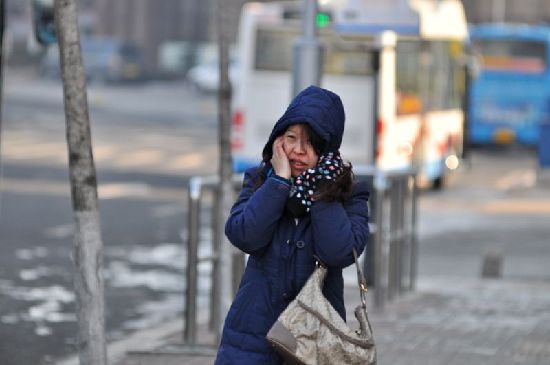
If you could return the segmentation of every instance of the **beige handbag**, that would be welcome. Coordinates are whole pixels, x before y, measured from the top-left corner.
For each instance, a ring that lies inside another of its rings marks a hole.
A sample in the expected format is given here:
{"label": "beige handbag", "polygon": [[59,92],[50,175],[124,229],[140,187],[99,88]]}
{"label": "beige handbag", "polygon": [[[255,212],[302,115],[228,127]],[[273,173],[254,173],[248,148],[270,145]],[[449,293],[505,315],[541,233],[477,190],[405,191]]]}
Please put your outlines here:
{"label": "beige handbag", "polygon": [[350,328],[324,296],[322,292],[323,283],[327,273],[327,268],[319,264],[297,296],[281,314],[266,336],[269,341],[288,364],[309,365],[340,365],[349,364],[372,365],[376,364],[376,351],[371,328],[367,315],[366,302],[366,282],[357,260],[355,248],[353,252],[356,265],[361,299],[361,303],[355,310],[355,315],[359,323],[359,328],[356,332]]}

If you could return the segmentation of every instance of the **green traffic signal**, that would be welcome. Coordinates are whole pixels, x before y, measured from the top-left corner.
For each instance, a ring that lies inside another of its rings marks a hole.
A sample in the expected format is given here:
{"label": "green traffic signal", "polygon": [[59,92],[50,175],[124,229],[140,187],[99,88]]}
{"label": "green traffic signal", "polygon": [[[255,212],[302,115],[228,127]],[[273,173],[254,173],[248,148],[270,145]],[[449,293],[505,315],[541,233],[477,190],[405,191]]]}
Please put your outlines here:
{"label": "green traffic signal", "polygon": [[331,18],[329,14],[328,13],[319,12],[316,16],[316,25],[318,28],[322,28],[326,27],[330,24],[331,20]]}

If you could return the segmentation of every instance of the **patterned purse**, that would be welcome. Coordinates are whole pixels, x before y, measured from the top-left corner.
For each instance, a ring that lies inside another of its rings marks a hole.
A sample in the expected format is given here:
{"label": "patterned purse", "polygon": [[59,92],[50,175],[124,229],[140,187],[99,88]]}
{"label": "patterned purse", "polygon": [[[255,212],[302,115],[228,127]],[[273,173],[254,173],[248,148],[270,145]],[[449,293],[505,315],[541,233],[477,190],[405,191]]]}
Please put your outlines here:
{"label": "patterned purse", "polygon": [[368,320],[366,304],[366,281],[357,260],[357,254],[354,248],[353,252],[356,266],[361,299],[361,303],[355,310],[355,315],[359,323],[359,328],[356,332],[350,328],[324,296],[322,292],[323,283],[327,273],[327,268],[319,264],[297,296],[281,314],[266,336],[277,352],[284,358],[286,363],[292,365],[318,365],[343,364],[376,365],[376,349],[372,333],[372,329]]}

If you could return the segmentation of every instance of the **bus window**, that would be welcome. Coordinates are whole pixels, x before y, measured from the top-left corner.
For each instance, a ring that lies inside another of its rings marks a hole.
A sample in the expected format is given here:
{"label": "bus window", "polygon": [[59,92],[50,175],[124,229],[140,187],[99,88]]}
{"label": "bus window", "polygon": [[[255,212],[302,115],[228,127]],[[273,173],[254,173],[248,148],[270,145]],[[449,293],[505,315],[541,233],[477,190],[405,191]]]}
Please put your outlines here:
{"label": "bus window", "polygon": [[508,71],[524,73],[535,73],[539,74],[545,72],[547,61],[546,56],[547,52],[545,43],[535,41],[490,39],[492,40],[477,39],[472,42],[472,47],[475,52],[480,55],[480,59],[482,68],[487,70]]}
{"label": "bus window", "polygon": [[409,114],[416,114],[421,112],[422,108],[421,87],[419,59],[420,42],[416,41],[404,41],[397,42],[396,49],[396,106],[398,115]]}
{"label": "bus window", "polygon": [[370,39],[365,37],[357,37],[352,41],[343,40],[334,35],[330,36],[326,36],[322,38],[325,46],[325,55],[324,72],[328,74],[365,76],[373,74],[373,53],[368,48],[369,43],[371,43]]}
{"label": "bus window", "polygon": [[[335,35],[327,32],[321,32],[320,38],[323,43],[325,48],[323,73],[327,74],[344,75],[359,75],[364,76],[373,74],[372,63],[373,65],[372,53],[366,48],[370,41],[370,38],[364,37],[357,37],[352,41],[343,40]],[[256,38],[255,57],[255,69],[263,71],[290,71],[292,68],[292,53],[293,45],[299,34],[299,30],[290,28],[283,29],[282,28],[264,28],[258,29]]]}
{"label": "bus window", "polygon": [[430,73],[431,79],[430,88],[431,108],[434,110],[457,109],[461,107],[461,96],[463,92],[463,81],[464,79],[463,70],[458,61],[459,54],[462,54],[462,48],[454,42],[442,41],[430,42],[433,57],[432,70]]}
{"label": "bus window", "polygon": [[422,43],[417,40],[402,40],[397,43],[396,48],[396,111],[398,115],[411,114],[416,114],[421,112],[424,104],[427,111],[455,109],[460,108],[461,96],[463,92],[463,71],[458,62],[458,58],[461,53],[461,48],[457,50],[457,42],[435,41]]}

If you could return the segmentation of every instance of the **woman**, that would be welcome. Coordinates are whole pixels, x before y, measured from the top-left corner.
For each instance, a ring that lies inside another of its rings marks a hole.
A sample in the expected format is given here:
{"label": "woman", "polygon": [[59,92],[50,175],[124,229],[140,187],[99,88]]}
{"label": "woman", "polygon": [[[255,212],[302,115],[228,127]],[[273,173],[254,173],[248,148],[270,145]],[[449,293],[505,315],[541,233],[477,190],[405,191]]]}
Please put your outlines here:
{"label": "woman", "polygon": [[220,346],[215,364],[263,365],[284,363],[264,337],[280,314],[295,297],[313,271],[316,257],[328,267],[323,292],[340,315],[345,319],[342,269],[354,262],[352,251],[363,252],[368,234],[367,190],[365,184],[354,183],[351,166],[343,163],[338,152],[343,135],[345,115],[341,99],[333,92],[311,85],[298,95],[275,125],[263,152],[263,161],[259,168],[253,168],[246,171],[242,189],[226,223],[226,234],[232,244],[250,255],[240,286],[226,319]]}

